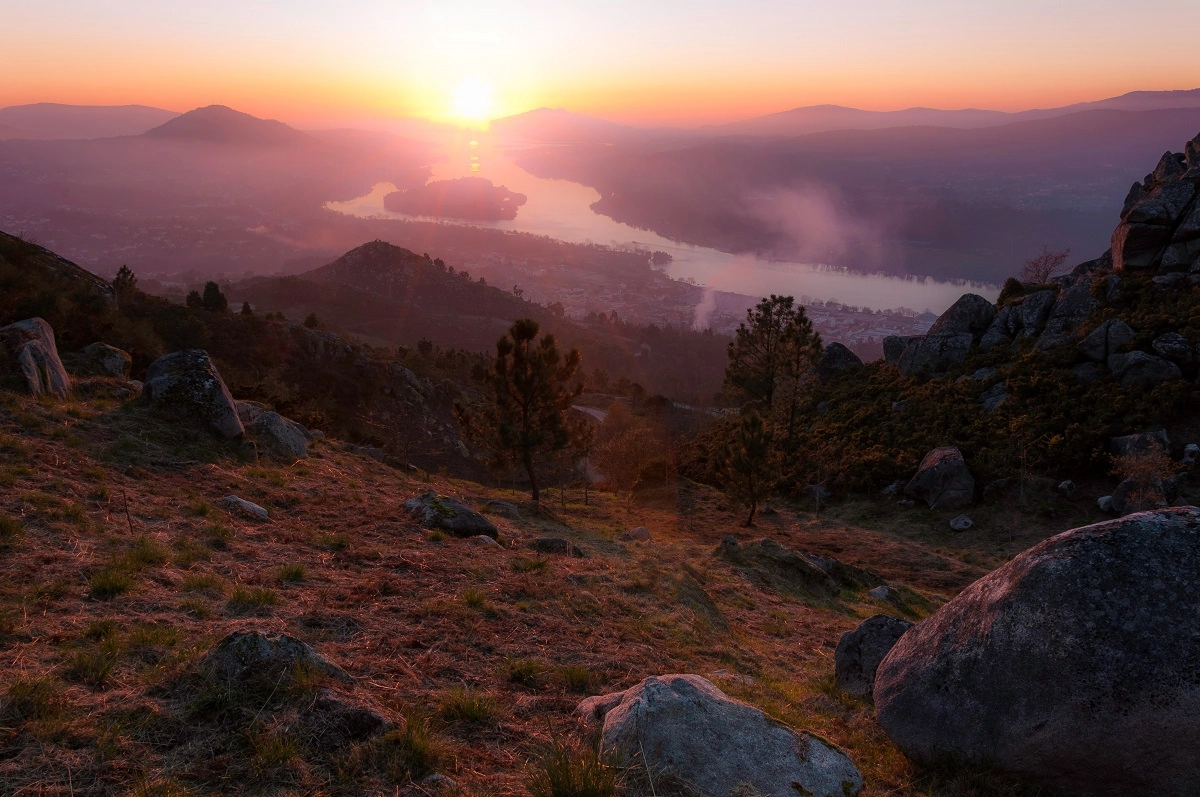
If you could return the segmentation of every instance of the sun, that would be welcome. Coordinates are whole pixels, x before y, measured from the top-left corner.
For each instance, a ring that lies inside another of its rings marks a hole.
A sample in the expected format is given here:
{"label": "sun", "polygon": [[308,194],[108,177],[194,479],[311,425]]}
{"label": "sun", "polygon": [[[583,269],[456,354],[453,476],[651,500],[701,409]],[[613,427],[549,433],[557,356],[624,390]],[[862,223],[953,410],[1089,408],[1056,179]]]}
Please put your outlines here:
{"label": "sun", "polygon": [[454,116],[464,123],[481,123],[487,121],[492,110],[493,101],[491,85],[477,78],[468,77],[461,80],[454,89],[452,107]]}

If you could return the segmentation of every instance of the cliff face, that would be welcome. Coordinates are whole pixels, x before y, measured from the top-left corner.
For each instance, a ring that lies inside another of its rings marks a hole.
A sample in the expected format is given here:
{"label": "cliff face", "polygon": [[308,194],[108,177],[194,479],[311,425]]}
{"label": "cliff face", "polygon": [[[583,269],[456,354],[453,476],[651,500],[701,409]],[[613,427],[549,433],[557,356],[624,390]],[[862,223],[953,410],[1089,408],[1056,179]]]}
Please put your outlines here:
{"label": "cliff face", "polygon": [[1113,267],[1117,270],[1155,268],[1171,271],[1200,271],[1200,176],[1200,134],[1187,144],[1183,153],[1165,153],[1154,171],[1132,186],[1124,204],[1121,221],[1112,238]]}

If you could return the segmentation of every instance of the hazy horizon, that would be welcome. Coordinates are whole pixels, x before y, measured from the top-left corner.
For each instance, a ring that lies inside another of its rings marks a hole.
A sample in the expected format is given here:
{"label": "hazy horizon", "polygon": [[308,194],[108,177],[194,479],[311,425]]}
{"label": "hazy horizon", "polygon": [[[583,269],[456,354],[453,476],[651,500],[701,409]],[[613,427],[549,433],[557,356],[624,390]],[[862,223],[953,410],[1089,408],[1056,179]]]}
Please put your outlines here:
{"label": "hazy horizon", "polygon": [[[504,117],[547,106],[631,124],[687,126],[731,122],[804,106],[830,104],[877,111],[925,108],[1015,111],[1094,101],[1138,90],[1177,90],[1200,86],[1200,67],[1179,60],[1172,48],[1142,48],[1136,72],[1110,54],[1161,35],[1160,19],[1170,18],[1175,29],[1200,28],[1200,6],[1172,0],[1155,15],[1129,16],[1123,3],[1020,3],[993,10],[934,0],[900,6],[877,0],[849,9],[765,0],[697,8],[672,0],[649,7],[622,2],[594,11],[535,1],[502,8],[471,2],[390,5],[364,1],[331,13],[319,6],[267,0],[236,3],[221,0],[201,7],[132,2],[115,8],[98,0],[60,1],[7,8],[10,28],[24,33],[0,54],[0,69],[22,77],[0,88],[0,106],[47,102],[90,105],[142,104],[181,112],[216,103],[299,126],[322,127],[403,118],[463,123]],[[55,41],[55,58],[46,58],[44,47]]]}

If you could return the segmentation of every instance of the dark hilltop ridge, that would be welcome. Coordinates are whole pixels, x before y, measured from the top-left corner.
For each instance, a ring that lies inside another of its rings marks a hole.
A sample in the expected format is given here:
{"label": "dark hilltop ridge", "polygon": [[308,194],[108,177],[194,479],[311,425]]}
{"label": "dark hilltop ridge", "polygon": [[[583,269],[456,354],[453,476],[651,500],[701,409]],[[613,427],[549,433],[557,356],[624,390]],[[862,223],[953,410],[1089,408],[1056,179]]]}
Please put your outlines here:
{"label": "dark hilltop ridge", "polygon": [[[243,283],[233,300],[213,281],[180,304],[142,292],[127,268],[110,284],[37,244],[0,232],[0,780],[6,793],[175,795],[216,794],[787,797],[1195,794],[1200,777],[1200,508],[1200,422],[1200,135],[1131,189],[1106,254],[1036,283],[1009,280],[997,303],[966,294],[922,337],[889,339],[885,359],[864,364],[840,343],[817,340],[791,301],[774,296],[755,309],[789,321],[794,368],[769,387],[737,355],[755,342],[749,328],[733,342],[722,407],[704,411],[649,392],[623,371],[580,370],[565,341],[537,337],[556,313],[449,270],[439,259],[374,240],[297,279]],[[527,471],[542,479],[541,501],[526,500],[522,468],[504,468],[499,448],[515,438],[523,408],[548,417]],[[354,306],[379,318],[417,318],[431,335],[408,347],[349,330]],[[495,354],[443,345],[436,312],[467,325],[497,313]],[[616,323],[579,344],[585,363],[624,333]],[[299,323],[269,301],[315,308]],[[719,368],[727,341],[711,340]]]}

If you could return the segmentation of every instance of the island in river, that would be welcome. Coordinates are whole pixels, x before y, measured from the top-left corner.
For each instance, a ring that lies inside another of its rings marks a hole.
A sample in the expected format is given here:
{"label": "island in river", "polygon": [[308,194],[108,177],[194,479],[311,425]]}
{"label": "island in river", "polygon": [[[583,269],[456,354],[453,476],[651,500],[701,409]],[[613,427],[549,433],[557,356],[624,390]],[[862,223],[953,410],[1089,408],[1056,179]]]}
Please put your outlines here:
{"label": "island in river", "polygon": [[527,197],[523,194],[511,191],[504,186],[495,186],[490,180],[477,177],[462,178],[434,181],[420,187],[388,193],[384,200],[384,207],[389,211],[408,215],[472,221],[498,221],[515,219],[520,206],[526,203]]}

